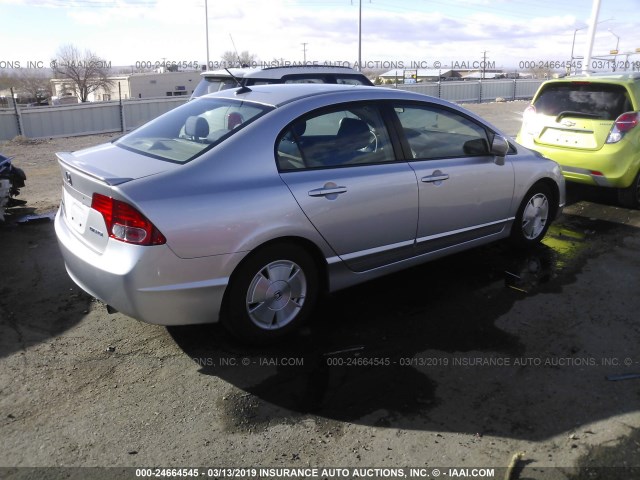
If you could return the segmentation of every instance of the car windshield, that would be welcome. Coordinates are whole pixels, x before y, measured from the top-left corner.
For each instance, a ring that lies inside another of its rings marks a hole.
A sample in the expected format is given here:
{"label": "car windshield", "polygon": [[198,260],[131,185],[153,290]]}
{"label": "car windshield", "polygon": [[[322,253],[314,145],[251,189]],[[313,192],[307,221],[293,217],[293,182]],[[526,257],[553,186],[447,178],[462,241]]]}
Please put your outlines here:
{"label": "car windshield", "polygon": [[199,97],[211,93],[213,93],[231,88],[237,85],[237,82],[233,79],[229,77],[203,77],[197,86],[193,93],[193,97]]}
{"label": "car windshield", "polygon": [[627,91],[623,86],[598,83],[582,82],[572,82],[570,83],[557,83],[549,84],[543,89],[534,103],[537,112],[547,115],[557,116],[564,113],[568,116],[582,116],[607,120],[614,120],[623,113],[633,110]]}
{"label": "car windshield", "polygon": [[247,124],[273,108],[264,105],[232,99],[220,98],[201,98],[181,106],[163,115],[115,141],[114,144],[122,148],[151,157],[176,163],[185,163],[195,158],[208,149],[228,138]]}

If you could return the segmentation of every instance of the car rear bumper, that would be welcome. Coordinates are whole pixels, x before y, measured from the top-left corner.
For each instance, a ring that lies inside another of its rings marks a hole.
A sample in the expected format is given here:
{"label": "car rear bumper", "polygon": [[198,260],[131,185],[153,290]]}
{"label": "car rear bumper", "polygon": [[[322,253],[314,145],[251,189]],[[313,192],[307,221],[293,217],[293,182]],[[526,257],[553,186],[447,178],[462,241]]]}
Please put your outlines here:
{"label": "car rear bumper", "polygon": [[624,140],[616,144],[607,144],[597,151],[571,149],[556,147],[550,147],[533,142],[530,135],[521,134],[519,138],[522,145],[536,151],[558,163],[566,180],[573,182],[602,187],[625,188],[631,185],[640,167],[640,158],[634,149],[633,144]]}
{"label": "car rear bumper", "polygon": [[132,245],[110,239],[104,253],[98,253],[88,247],[72,232],[58,211],[55,220],[55,230],[68,274],[80,288],[124,314],[149,323],[163,325],[179,325],[209,323],[218,321],[223,297],[232,269],[242,257],[239,253],[194,259],[182,259],[176,256],[167,245],[147,247]]}
{"label": "car rear bumper", "polygon": [[616,187],[615,183],[603,175],[599,175],[597,172],[583,168],[580,168],[568,166],[561,166],[563,175],[568,181],[602,187]]}

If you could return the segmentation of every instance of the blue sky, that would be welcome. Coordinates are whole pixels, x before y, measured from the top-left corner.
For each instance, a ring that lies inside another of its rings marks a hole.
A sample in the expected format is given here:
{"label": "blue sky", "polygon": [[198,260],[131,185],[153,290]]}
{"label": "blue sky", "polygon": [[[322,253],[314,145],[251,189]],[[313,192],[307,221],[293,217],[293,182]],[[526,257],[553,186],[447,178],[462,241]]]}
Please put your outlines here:
{"label": "blue sky", "polygon": [[[517,68],[524,61],[535,62],[570,59],[574,30],[586,26],[591,14],[591,0],[466,0],[362,0],[362,60],[370,64],[385,62],[418,62],[429,68],[437,61],[443,65],[481,60],[484,51],[497,68]],[[27,61],[48,63],[61,45],[69,43],[93,51],[113,65],[134,65],[138,62],[178,61],[204,63],[206,58],[204,0],[171,1],[167,0],[0,0],[0,64],[18,60],[23,68]],[[210,61],[219,60],[222,52],[233,49],[231,37],[239,51],[248,50],[263,61],[302,61],[305,42],[307,61],[355,62],[358,57],[357,28],[358,20],[358,0],[208,0]],[[640,0],[602,0],[594,54],[605,54],[615,47],[619,37],[619,51],[628,52],[640,47]],[[576,33],[575,53],[582,56],[587,35],[587,28]],[[640,53],[629,59],[640,61]]]}

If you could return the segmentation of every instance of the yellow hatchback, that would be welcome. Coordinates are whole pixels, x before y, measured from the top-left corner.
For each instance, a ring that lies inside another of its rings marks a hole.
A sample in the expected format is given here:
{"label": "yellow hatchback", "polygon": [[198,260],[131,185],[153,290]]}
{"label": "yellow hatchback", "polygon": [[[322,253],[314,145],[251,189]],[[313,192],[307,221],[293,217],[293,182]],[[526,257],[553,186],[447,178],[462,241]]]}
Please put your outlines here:
{"label": "yellow hatchback", "polygon": [[640,208],[640,97],[640,72],[583,75],[551,80],[542,84],[523,115],[523,123],[516,140],[524,146],[537,151],[560,164],[566,180],[586,184],[617,189],[619,202],[628,208]]}

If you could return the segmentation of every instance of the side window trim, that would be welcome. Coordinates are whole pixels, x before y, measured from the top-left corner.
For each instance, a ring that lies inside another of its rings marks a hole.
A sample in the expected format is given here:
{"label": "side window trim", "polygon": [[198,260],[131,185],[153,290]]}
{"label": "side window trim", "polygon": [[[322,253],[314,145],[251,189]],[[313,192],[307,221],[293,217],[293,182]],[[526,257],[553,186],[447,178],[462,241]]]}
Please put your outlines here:
{"label": "side window trim", "polygon": [[399,118],[394,109],[394,104],[398,102],[391,100],[379,101],[380,105],[380,110],[384,121],[387,126],[391,139],[392,144],[397,161],[403,161],[405,162],[412,161],[411,150],[405,135]]}

